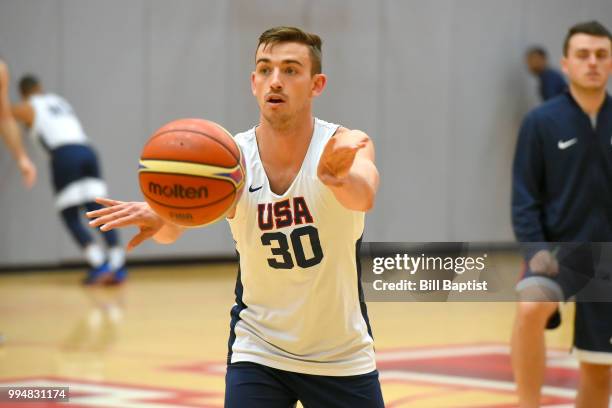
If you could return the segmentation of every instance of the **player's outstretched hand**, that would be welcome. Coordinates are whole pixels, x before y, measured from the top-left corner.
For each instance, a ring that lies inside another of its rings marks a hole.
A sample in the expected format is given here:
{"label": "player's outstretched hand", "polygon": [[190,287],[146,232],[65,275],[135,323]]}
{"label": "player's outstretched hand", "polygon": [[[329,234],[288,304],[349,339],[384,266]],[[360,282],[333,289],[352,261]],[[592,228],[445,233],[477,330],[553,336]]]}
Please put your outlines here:
{"label": "player's outstretched hand", "polygon": [[331,186],[338,186],[342,185],[350,170],[358,151],[366,146],[367,142],[367,137],[360,132],[351,132],[350,136],[345,134],[341,139],[337,136],[330,138],[324,149],[320,159],[317,171],[319,179],[326,185]]}
{"label": "player's outstretched hand", "polygon": [[19,159],[18,164],[19,169],[20,169],[25,187],[29,189],[32,188],[36,181],[37,177],[37,170],[35,166],[31,160],[27,157],[22,157],[24,158]]}
{"label": "player's outstretched hand", "polygon": [[103,198],[97,198],[96,202],[104,206],[104,208],[86,213],[87,217],[93,220],[88,224],[92,227],[100,227],[100,231],[108,231],[117,228],[121,228],[131,226],[135,226],[139,228],[139,233],[133,237],[127,246],[129,252],[145,240],[152,237],[161,230],[165,223],[149,206],[146,202],[126,202]]}

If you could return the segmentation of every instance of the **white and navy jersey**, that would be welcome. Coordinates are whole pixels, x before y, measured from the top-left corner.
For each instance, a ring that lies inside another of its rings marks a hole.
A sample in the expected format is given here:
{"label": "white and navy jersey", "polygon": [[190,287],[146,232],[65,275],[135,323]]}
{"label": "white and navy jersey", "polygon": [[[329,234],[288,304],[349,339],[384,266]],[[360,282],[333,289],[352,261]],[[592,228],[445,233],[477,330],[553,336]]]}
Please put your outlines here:
{"label": "white and navy jersey", "polygon": [[358,248],[364,227],[364,213],[346,209],[337,200],[333,194],[317,177],[317,166],[324,147],[339,127],[315,118],[313,135],[301,168],[288,190],[280,195],[272,192],[259,155],[254,128],[234,137],[244,155],[247,168],[246,188],[237,205],[235,216],[229,222],[239,256],[240,267],[236,289],[236,303],[232,310],[228,363],[248,361],[283,370],[315,375],[346,376],[363,374],[375,370],[373,343],[365,305],[360,300],[360,270],[358,256]]}
{"label": "white and navy jersey", "polygon": [[85,133],[70,104],[63,98],[54,94],[34,94],[28,100],[34,110],[34,121],[30,130],[33,137],[38,139],[49,153],[56,208],[60,210],[94,201],[96,197],[107,196],[107,186],[101,178],[97,156],[89,144]]}
{"label": "white and navy jersey", "polygon": [[33,108],[35,113],[34,120],[31,130],[32,136],[39,139],[45,148],[50,151],[64,145],[85,144],[89,143],[83,129],[70,104],[64,99],[56,94],[48,94],[37,94],[33,95],[29,98],[29,102]]}

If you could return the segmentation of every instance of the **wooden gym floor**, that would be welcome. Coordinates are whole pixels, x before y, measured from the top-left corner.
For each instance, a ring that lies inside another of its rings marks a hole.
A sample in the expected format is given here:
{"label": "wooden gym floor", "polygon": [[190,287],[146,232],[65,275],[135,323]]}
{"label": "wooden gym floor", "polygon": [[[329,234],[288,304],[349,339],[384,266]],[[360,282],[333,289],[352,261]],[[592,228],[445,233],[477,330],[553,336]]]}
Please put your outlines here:
{"label": "wooden gym floor", "polygon": [[[236,265],[232,264],[132,268],[129,283],[117,288],[84,288],[78,283],[83,275],[74,271],[0,275],[0,332],[5,337],[0,349],[0,385],[70,385],[71,403],[52,406],[141,408],[182,407],[222,407],[230,309],[233,303]],[[507,408],[516,406],[508,353],[508,345],[515,308],[514,303],[399,303],[369,302],[368,307],[376,341],[378,365],[387,407],[450,408]],[[567,351],[571,342],[572,306],[564,306],[564,323],[561,328],[547,334],[550,353],[544,406],[571,407],[575,393],[577,364]],[[510,273],[518,272],[519,260],[512,256],[501,260]],[[21,403],[14,406],[24,408],[29,404]]]}

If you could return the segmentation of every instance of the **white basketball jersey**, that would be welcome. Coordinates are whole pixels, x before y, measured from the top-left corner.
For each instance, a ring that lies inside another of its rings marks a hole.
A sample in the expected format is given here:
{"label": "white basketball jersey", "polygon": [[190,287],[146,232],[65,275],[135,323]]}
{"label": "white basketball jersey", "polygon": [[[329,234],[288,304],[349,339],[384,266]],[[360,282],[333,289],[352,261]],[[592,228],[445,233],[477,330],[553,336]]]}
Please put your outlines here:
{"label": "white basketball jersey", "polygon": [[31,129],[32,136],[39,138],[44,146],[49,150],[52,150],[63,145],[74,144],[88,144],[87,138],[78,119],[75,115],[71,106],[66,100],[59,96],[54,94],[35,94],[30,97],[29,101],[34,110],[35,114],[34,122]]}
{"label": "white basketball jersey", "polygon": [[292,184],[284,194],[278,195],[272,192],[259,155],[254,128],[234,137],[245,157],[247,173],[245,190],[237,205],[235,217],[229,221],[239,256],[240,270],[236,287],[237,302],[232,310],[229,363],[248,361],[283,370],[316,375],[343,376],[364,374],[375,370],[374,350],[365,305],[360,302],[360,286],[357,248],[364,229],[364,213],[346,209],[337,200],[331,191],[317,178],[317,166],[324,147],[339,126],[315,119],[313,135],[301,168]]}

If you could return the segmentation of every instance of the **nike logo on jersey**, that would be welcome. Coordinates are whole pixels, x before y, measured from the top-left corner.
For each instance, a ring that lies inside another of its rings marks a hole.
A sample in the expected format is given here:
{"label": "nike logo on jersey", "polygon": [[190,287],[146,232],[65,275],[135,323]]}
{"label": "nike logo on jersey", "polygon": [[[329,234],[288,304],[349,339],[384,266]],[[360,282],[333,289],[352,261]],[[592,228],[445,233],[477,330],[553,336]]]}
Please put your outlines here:
{"label": "nike logo on jersey", "polygon": [[575,138],[565,141],[561,141],[563,140],[558,141],[558,147],[560,150],[564,150],[570,147],[576,143],[578,142],[577,138]]}
{"label": "nike logo on jersey", "polygon": [[252,185],[248,187],[250,188],[248,189],[250,193],[255,192],[263,188],[263,185],[259,187],[255,188],[254,189]]}

